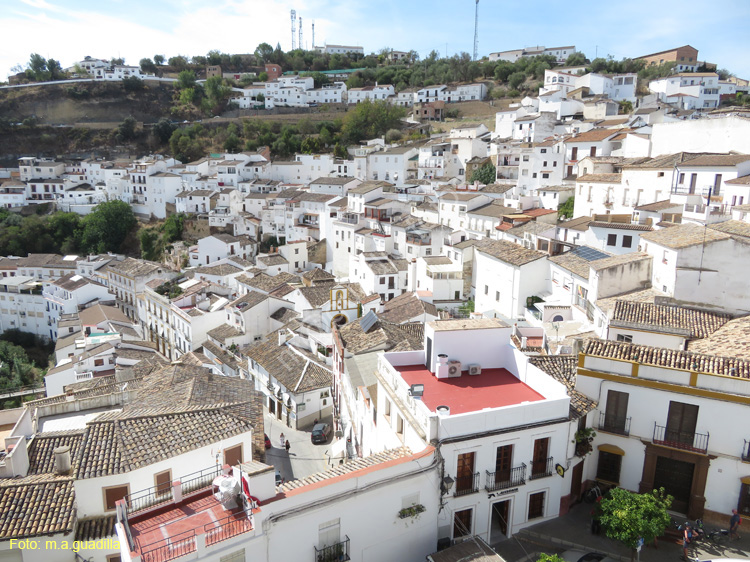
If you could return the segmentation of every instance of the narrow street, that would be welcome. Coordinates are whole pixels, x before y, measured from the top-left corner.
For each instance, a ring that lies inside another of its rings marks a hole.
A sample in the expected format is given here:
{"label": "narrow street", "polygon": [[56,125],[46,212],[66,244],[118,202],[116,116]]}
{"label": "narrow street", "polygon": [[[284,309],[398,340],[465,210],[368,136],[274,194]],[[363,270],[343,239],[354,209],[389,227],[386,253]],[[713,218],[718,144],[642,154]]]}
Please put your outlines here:
{"label": "narrow street", "polygon": [[[285,481],[302,478],[315,473],[326,470],[330,467],[327,453],[330,449],[332,436],[327,444],[313,444],[310,439],[311,433],[307,431],[296,430],[288,427],[271,415],[265,413],[265,431],[271,440],[272,448],[266,451],[266,463],[274,466]],[[281,432],[290,443],[290,449],[289,453],[281,446],[280,439]]]}

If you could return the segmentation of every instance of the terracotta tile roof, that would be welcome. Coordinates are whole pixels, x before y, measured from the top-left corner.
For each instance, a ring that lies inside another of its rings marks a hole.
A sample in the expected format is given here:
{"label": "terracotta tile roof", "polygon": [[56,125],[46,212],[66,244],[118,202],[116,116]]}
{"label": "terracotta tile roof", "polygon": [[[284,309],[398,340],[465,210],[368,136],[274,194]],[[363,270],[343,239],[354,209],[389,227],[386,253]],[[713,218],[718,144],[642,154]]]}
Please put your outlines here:
{"label": "terracotta tile roof", "polygon": [[332,372],[315,363],[300,350],[292,348],[286,344],[278,346],[278,332],[273,332],[265,340],[250,347],[244,354],[256,362],[277,381],[292,393],[303,392],[332,386]]}
{"label": "terracotta tile roof", "polygon": [[466,212],[469,215],[477,215],[498,218],[507,215],[517,213],[517,210],[500,204],[493,203]]}
{"label": "terracotta tile roof", "polygon": [[584,231],[588,230],[588,225],[594,220],[590,217],[586,216],[582,216],[568,220],[558,222],[557,226],[561,228],[573,229],[574,230]]}
{"label": "terracotta tile roof", "polygon": [[583,416],[596,408],[597,402],[589,398],[585,395],[575,389],[575,385],[577,369],[577,357],[573,356],[555,355],[547,355],[543,356],[533,356],[529,357],[529,362],[549,375],[554,379],[564,385],[570,398],[570,411],[571,417],[576,418]]}
{"label": "terracotta tile roof", "polygon": [[284,272],[282,272],[275,276],[270,276],[264,273],[260,273],[251,278],[243,278],[242,282],[252,288],[268,293],[286,283],[299,283],[300,279],[298,276]]}
{"label": "terracotta tile roof", "polygon": [[397,350],[402,351],[423,349],[423,340],[417,337],[414,329],[402,329],[400,325],[385,321],[381,315],[365,332],[359,319],[340,328],[339,332],[347,352],[353,354],[357,354],[375,350],[392,351]]}
{"label": "terracotta tile roof", "polygon": [[121,262],[116,262],[110,263],[107,267],[112,272],[130,277],[136,277],[148,275],[167,268],[154,262],[131,258],[127,258]]}
{"label": "terracotta tile roof", "polygon": [[687,371],[694,371],[750,379],[750,360],[742,358],[726,357],[708,354],[631,344],[606,340],[589,340],[584,347],[584,354],[607,358],[634,361],[643,364],[658,366]]}
{"label": "terracotta tile roof", "polygon": [[680,249],[703,244],[704,243],[708,244],[718,241],[729,240],[731,236],[711,228],[707,228],[691,223],[685,223],[668,228],[664,228],[659,230],[642,234],[641,239],[657,245],[673,249]]}
{"label": "terracotta tile roof", "polygon": [[300,316],[301,315],[291,308],[280,308],[269,316],[282,324],[286,324]]}
{"label": "terracotta tile roof", "polygon": [[555,256],[549,258],[549,261],[556,264],[566,270],[584,279],[588,279],[590,270],[590,262],[572,252],[567,252],[562,254]]}
{"label": "terracotta tile roof", "polygon": [[397,324],[401,324],[419,316],[423,314],[428,314],[437,317],[438,315],[437,309],[434,304],[422,300],[413,292],[406,292],[388,301],[384,304],[383,311],[379,316],[386,321]]}
{"label": "terracotta tile roof", "polygon": [[116,515],[105,516],[83,519],[77,521],[75,539],[77,541],[82,541],[97,540],[115,536]]}
{"label": "terracotta tile roof", "polygon": [[521,245],[506,241],[483,240],[476,246],[476,250],[491,256],[504,262],[514,266],[521,266],[534,261],[544,258],[547,254],[526,248]]}
{"label": "terracotta tile roof", "polygon": [[335,276],[332,274],[318,267],[302,273],[302,278],[315,282],[315,281],[332,279],[335,280]]}
{"label": "terracotta tile roof", "polygon": [[289,263],[284,257],[279,254],[272,254],[274,255],[263,256],[256,258],[256,260],[268,266],[280,265],[284,265]]}
{"label": "terracotta tile roof", "polygon": [[582,142],[597,142],[602,141],[614,135],[619,131],[608,129],[592,129],[588,131],[569,138],[565,140],[566,144]]}
{"label": "terracotta tile roof", "polygon": [[[750,185],[750,175],[746,175],[746,176],[739,177],[734,179],[728,180],[724,183],[735,185]],[[735,206],[732,208],[736,208],[739,206]]]}
{"label": "terracotta tile roof", "polygon": [[651,226],[628,223],[608,222],[597,221],[593,221],[589,223],[589,228],[604,228],[624,230],[641,231],[651,231],[654,229]]}
{"label": "terracotta tile roof", "polygon": [[704,339],[695,340],[688,343],[688,348],[689,352],[712,354],[728,357],[743,359],[750,357],[750,316],[745,316],[727,322],[712,333],[707,335]]}
{"label": "terracotta tile roof", "polygon": [[653,288],[649,288],[613,296],[596,300],[596,306],[605,313],[614,308],[616,304],[619,300],[623,300],[633,302],[654,303],[657,297],[663,297],[667,295]]}
{"label": "terracotta tile roof", "polygon": [[618,173],[601,173],[597,174],[588,174],[576,177],[576,182],[603,183],[621,183],[622,174]]}
{"label": "terracotta tile roof", "polygon": [[634,210],[653,212],[657,212],[669,209],[676,207],[683,207],[672,202],[669,200],[664,200],[660,201],[642,205],[636,206]]}
{"label": "terracotta tile roof", "polygon": [[610,322],[610,326],[627,327],[646,327],[651,330],[670,332],[670,329],[676,329],[684,333],[691,338],[705,338],[714,332],[731,319],[731,315],[707,312],[675,306],[658,305],[652,303],[618,300],[615,305],[614,313]]}
{"label": "terracotta tile roof", "polygon": [[744,238],[750,238],[750,223],[734,220],[729,220],[724,222],[711,224],[710,228],[717,231],[734,236],[738,236]]}
{"label": "terracotta tile roof", "polygon": [[410,456],[412,454],[409,448],[401,448],[389,450],[366,457],[357,459],[337,466],[329,470],[313,474],[303,478],[286,482],[279,489],[282,494],[305,486],[314,484],[341,476],[354,473],[360,470],[366,469],[376,465],[397,459]]}
{"label": "terracotta tile roof", "polygon": [[190,271],[195,274],[201,274],[223,276],[241,273],[243,270],[230,264],[219,264],[212,266],[200,266]]}
{"label": "terracotta tile roof", "polygon": [[684,164],[685,167],[702,166],[712,167],[721,166],[735,166],[746,161],[750,160],[750,155],[740,154],[704,154],[688,160]]}
{"label": "terracotta tile roof", "polygon": [[47,535],[72,533],[75,521],[75,494],[72,478],[33,478],[6,479],[0,482],[0,539],[24,538]]}
{"label": "terracotta tile roof", "polygon": [[63,446],[69,446],[73,472],[75,471],[78,455],[83,435],[83,430],[75,430],[71,431],[50,432],[38,434],[30,441],[28,448],[29,467],[27,475],[54,473],[54,449]]}
{"label": "terracotta tile roof", "polygon": [[220,342],[224,343],[228,339],[233,337],[237,337],[243,335],[242,333],[233,326],[226,324],[222,324],[208,331],[207,335],[215,339]]}

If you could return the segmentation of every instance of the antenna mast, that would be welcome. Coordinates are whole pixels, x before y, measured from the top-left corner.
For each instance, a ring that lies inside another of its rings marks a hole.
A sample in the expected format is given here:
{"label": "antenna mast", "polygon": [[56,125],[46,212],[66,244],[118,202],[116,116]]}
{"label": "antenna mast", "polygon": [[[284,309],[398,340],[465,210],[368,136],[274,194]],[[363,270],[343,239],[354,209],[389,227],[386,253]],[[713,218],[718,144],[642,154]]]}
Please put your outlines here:
{"label": "antenna mast", "polygon": [[479,0],[475,0],[475,24],[474,39],[473,60],[476,61],[478,57],[478,8]]}
{"label": "antenna mast", "polygon": [[303,19],[300,15],[299,20],[299,30],[298,47],[300,50],[304,50],[303,43]]}
{"label": "antenna mast", "polygon": [[296,50],[296,12],[293,8],[291,11],[291,50]]}
{"label": "antenna mast", "polygon": [[315,45],[315,23],[313,19],[312,24],[312,48],[314,51]]}

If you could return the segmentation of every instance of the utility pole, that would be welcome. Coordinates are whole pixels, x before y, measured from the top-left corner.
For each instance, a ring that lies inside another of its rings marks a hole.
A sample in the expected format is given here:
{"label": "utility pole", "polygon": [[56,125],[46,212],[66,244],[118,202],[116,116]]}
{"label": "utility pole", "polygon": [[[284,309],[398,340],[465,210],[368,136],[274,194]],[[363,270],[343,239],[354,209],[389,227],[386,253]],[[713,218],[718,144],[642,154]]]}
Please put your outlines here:
{"label": "utility pole", "polygon": [[303,44],[303,19],[300,15],[299,20],[299,34],[298,47],[301,51],[302,50],[304,49]]}
{"label": "utility pole", "polygon": [[290,13],[291,19],[291,50],[296,50],[296,12],[293,8]]}
{"label": "utility pole", "polygon": [[477,61],[478,56],[478,8],[479,0],[475,0],[475,26],[474,37],[473,60]]}
{"label": "utility pole", "polygon": [[312,24],[312,48],[314,51],[315,43],[315,23],[313,19]]}

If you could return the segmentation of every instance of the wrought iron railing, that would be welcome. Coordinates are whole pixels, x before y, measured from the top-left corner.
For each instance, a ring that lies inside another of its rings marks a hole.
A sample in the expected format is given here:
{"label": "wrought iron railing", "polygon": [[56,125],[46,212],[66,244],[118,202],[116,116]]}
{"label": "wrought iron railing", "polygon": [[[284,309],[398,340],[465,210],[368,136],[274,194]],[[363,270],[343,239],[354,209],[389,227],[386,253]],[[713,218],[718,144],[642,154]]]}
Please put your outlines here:
{"label": "wrought iron railing", "polygon": [[135,492],[125,496],[126,505],[129,513],[135,513],[156,506],[171,502],[173,498],[172,486],[171,482],[166,484],[149,488]]}
{"label": "wrought iron railing", "polygon": [[480,473],[477,472],[470,475],[456,477],[455,485],[454,496],[461,496],[477,492],[479,488],[479,479]]}
{"label": "wrought iron railing", "polygon": [[196,551],[197,546],[196,541],[195,530],[189,530],[167,538],[161,538],[157,542],[144,546],[140,550],[142,562],[166,562],[186,555]]}
{"label": "wrought iron railing", "polygon": [[492,472],[486,471],[486,490],[490,492],[498,490],[507,489],[525,484],[526,472],[526,464],[522,464],[507,471],[498,471]]}
{"label": "wrought iron railing", "polygon": [[197,490],[209,487],[215,478],[221,474],[221,467],[217,465],[184,476],[180,478],[183,496]]}
{"label": "wrought iron railing", "polygon": [[345,535],[345,540],[338,543],[320,548],[314,547],[315,553],[315,562],[344,562],[350,560],[349,551],[349,545],[350,541],[349,537]]}
{"label": "wrought iron railing", "polygon": [[708,448],[709,437],[709,433],[703,434],[699,433],[678,431],[655,423],[653,437],[653,442],[659,444],[671,447],[695,452],[706,453]]}
{"label": "wrought iron railing", "polygon": [[252,530],[252,526],[246,515],[242,514],[238,516],[231,515],[204,525],[205,541],[206,546],[212,545],[246,532]]}
{"label": "wrought iron railing", "polygon": [[598,429],[602,431],[628,436],[630,431],[631,418],[601,412],[599,422]]}
{"label": "wrought iron railing", "polygon": [[532,480],[541,478],[551,476],[553,472],[553,457],[549,457],[546,459],[542,459],[532,460],[530,464],[531,468],[531,472],[528,480]]}

